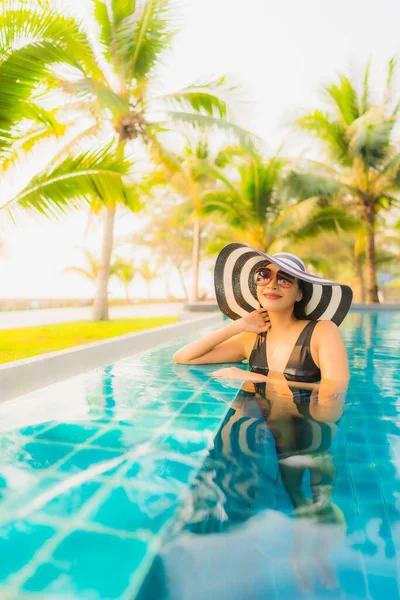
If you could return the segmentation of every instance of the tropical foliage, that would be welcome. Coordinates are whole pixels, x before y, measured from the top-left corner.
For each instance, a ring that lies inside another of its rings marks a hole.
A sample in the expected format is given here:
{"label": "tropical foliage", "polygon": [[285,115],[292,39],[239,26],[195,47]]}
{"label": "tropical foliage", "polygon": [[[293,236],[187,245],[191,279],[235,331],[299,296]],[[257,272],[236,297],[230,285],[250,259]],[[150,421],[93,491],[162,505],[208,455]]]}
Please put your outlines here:
{"label": "tropical foliage", "polygon": [[340,207],[363,222],[364,226],[365,250],[367,273],[367,298],[369,302],[378,302],[376,234],[379,213],[400,207],[399,187],[400,183],[400,155],[399,148],[394,139],[395,128],[400,104],[393,101],[393,78],[396,64],[393,59],[388,63],[386,89],[380,102],[373,98],[370,83],[370,64],[365,71],[362,90],[358,92],[355,83],[342,74],[338,82],[325,87],[326,96],[330,102],[330,109],[326,111],[318,109],[298,119],[297,125],[318,140],[325,151],[325,159],[320,162],[310,160],[305,161],[293,170],[290,180],[291,192],[301,200],[312,197],[318,197],[320,204]]}

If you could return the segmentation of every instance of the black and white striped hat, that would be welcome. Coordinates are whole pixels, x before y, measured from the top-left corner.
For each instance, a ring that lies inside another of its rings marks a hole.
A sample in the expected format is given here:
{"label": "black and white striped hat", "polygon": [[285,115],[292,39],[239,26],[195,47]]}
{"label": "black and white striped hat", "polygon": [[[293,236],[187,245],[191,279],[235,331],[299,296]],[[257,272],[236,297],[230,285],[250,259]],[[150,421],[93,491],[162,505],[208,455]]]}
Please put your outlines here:
{"label": "black and white striped hat", "polygon": [[285,272],[304,282],[303,299],[298,303],[303,306],[305,318],[309,320],[332,320],[337,326],[341,323],[350,309],[353,293],[349,286],[333,282],[308,273],[302,260],[293,254],[282,252],[270,255],[240,243],[231,243],[223,248],[217,258],[215,267],[214,278],[216,297],[220,310],[226,315],[234,320],[238,319],[260,307],[257,297],[256,285],[254,281],[255,270],[266,263],[272,263],[280,268]]}

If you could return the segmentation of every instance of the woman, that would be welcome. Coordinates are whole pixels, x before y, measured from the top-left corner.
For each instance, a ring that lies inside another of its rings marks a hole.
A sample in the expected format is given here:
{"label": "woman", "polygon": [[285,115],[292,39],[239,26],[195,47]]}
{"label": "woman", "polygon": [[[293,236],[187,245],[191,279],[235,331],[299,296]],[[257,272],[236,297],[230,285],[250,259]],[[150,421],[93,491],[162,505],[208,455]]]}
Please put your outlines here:
{"label": "woman", "polygon": [[287,381],[296,382],[304,388],[316,388],[315,383],[321,380],[325,382],[324,390],[327,394],[333,389],[341,391],[346,390],[349,377],[347,354],[338,328],[351,306],[352,292],[348,286],[317,277],[307,272],[301,259],[290,253],[267,254],[242,244],[230,244],[222,250],[217,259],[215,270],[215,285],[217,301],[222,312],[234,321],[218,330],[184,346],[176,352],[173,358],[175,362],[189,364],[221,363],[238,362],[247,359],[251,368],[250,372],[234,367],[221,369],[213,373],[214,377],[261,382],[269,381],[277,391],[288,391]]}
{"label": "woman", "polygon": [[[228,413],[217,437],[212,460],[225,458],[218,487],[223,490],[224,505],[225,523],[237,521],[238,507],[244,520],[255,511],[262,473],[263,444],[257,443],[263,422],[274,437],[281,479],[297,516],[314,518],[323,528],[318,529],[322,545],[329,549],[331,532],[343,523],[342,513],[332,501],[335,470],[330,452],[331,442],[336,430],[336,421],[340,418],[349,378],[347,355],[338,327],[350,308],[352,297],[351,288],[315,276],[307,272],[304,264],[297,256],[287,253],[269,255],[240,244],[229,244],[218,256],[215,271],[216,296],[221,311],[233,320],[229,325],[181,348],[174,356],[174,362],[194,365],[199,364],[237,362],[248,359],[251,371],[235,367],[223,368],[211,374],[218,378],[247,381]],[[237,480],[247,489],[234,496],[242,502],[234,504],[227,502],[232,495],[226,485],[235,482],[234,490],[238,491]],[[294,565],[301,588],[307,589],[305,569],[296,559]],[[331,586],[333,578],[321,551],[318,562],[326,575],[326,584]],[[310,471],[310,495],[304,493],[302,482],[306,468]],[[303,535],[296,538],[296,547],[304,547]],[[254,413],[254,403],[258,405],[259,415]],[[270,493],[267,505],[274,506]],[[236,465],[234,469],[226,468],[228,464]],[[216,482],[219,470],[215,466]],[[232,505],[237,510],[232,514]]]}

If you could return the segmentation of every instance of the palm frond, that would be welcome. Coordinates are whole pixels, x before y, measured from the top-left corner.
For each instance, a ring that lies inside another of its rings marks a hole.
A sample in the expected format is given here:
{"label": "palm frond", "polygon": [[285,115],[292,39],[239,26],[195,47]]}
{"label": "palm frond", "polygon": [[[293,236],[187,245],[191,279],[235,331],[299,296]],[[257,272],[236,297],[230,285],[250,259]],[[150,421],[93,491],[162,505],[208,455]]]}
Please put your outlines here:
{"label": "palm frond", "polygon": [[96,280],[97,276],[97,273],[94,273],[88,270],[81,267],[73,266],[65,268],[63,272],[70,272],[77,273],[83,276],[92,282]]}
{"label": "palm frond", "polygon": [[254,134],[230,122],[207,115],[167,110],[166,114],[169,120],[157,123],[157,126],[162,127],[171,128],[172,123],[182,125],[203,131],[215,131],[224,132],[250,151],[254,150],[257,144],[262,145],[262,140]]}
{"label": "palm frond", "polygon": [[329,199],[338,194],[341,189],[341,183],[334,180],[325,178],[316,174],[291,171],[285,181],[286,191],[289,197],[293,197],[302,200],[316,196]]}
{"label": "palm frond", "polygon": [[369,60],[366,67],[363,80],[363,91],[361,100],[360,113],[361,115],[365,113],[370,107],[370,94],[369,85],[370,71],[371,61]]}
{"label": "palm frond", "polygon": [[5,203],[0,209],[7,212],[13,219],[13,213],[20,207],[27,209],[34,209],[47,216],[60,216],[71,210],[80,208],[83,202],[90,202],[94,197],[106,203],[122,202],[134,210],[139,207],[136,187],[130,184],[128,178],[131,172],[132,163],[117,157],[115,148],[109,145],[93,150],[84,152],[76,156],[69,156],[60,162],[51,165],[31,180],[28,186],[12,199]]}
{"label": "palm frond", "polygon": [[[139,82],[149,77],[154,69],[158,65],[161,56],[169,47],[172,39],[177,29],[175,21],[175,13],[172,0],[129,0],[125,2],[114,0],[107,4],[110,27],[108,26],[102,9],[103,29],[102,37],[111,36],[108,57],[120,79],[128,90],[131,86],[132,81]],[[100,16],[98,12],[98,20]]]}
{"label": "palm frond", "polygon": [[391,101],[392,92],[392,88],[393,78],[395,73],[396,67],[396,58],[392,57],[388,63],[387,75],[384,95],[383,102],[384,106],[388,106]]}
{"label": "palm frond", "polygon": [[325,90],[328,95],[333,101],[334,105],[343,121],[346,126],[351,125],[360,115],[358,107],[358,103],[357,92],[348,78],[342,75],[340,78],[340,85],[333,84],[325,88]]}
{"label": "palm frond", "polygon": [[307,224],[296,230],[294,230],[290,236],[293,241],[301,241],[307,239],[313,238],[322,233],[346,231],[354,232],[359,230],[363,227],[363,223],[359,220],[353,217],[345,210],[341,208],[331,206],[327,206],[317,210]]}
{"label": "palm frond", "polygon": [[75,81],[66,81],[60,82],[64,91],[76,98],[89,103],[88,113],[90,110],[91,103],[95,101],[98,105],[100,109],[107,109],[111,112],[113,116],[117,118],[129,112],[130,108],[129,103],[118,94],[117,95],[108,84],[85,77]]}
{"label": "palm frond", "polygon": [[226,75],[217,79],[208,81],[195,83],[179,91],[163,96],[162,100],[168,104],[172,103],[186,110],[191,109],[198,113],[209,115],[225,119],[228,114],[228,102],[232,100],[233,94],[238,91],[238,87],[227,80]]}
{"label": "palm frond", "polygon": [[349,153],[352,158],[360,156],[367,167],[377,167],[383,160],[387,158],[388,150],[390,148],[392,132],[395,124],[395,119],[391,117],[385,117],[379,109],[372,108],[349,127],[347,132],[349,143]]}
{"label": "palm frond", "polygon": [[341,121],[331,121],[328,114],[316,109],[315,111],[296,120],[296,125],[303,130],[311,134],[317,139],[323,142],[332,158],[343,164],[352,164],[348,156],[348,145],[346,139],[346,129]]}

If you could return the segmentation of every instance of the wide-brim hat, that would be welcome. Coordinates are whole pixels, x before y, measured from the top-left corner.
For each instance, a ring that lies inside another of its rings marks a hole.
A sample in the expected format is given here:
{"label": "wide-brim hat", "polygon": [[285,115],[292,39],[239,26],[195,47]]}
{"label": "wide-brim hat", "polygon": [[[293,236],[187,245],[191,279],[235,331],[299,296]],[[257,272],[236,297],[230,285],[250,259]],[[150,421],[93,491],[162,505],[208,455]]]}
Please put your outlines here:
{"label": "wide-brim hat", "polygon": [[303,297],[300,303],[303,309],[306,319],[315,321],[320,320],[330,320],[339,326],[350,309],[353,295],[352,289],[347,285],[330,281],[307,272],[303,261],[294,254],[282,252],[271,255],[240,243],[231,243],[224,247],[217,257],[214,274],[214,280],[216,297],[220,310],[231,319],[236,320],[261,307],[257,297],[257,287],[254,280],[254,274],[257,268],[271,262],[287,273],[295,277],[303,282]]}

